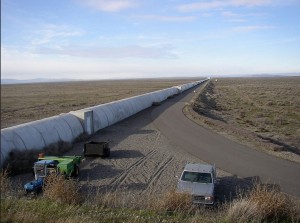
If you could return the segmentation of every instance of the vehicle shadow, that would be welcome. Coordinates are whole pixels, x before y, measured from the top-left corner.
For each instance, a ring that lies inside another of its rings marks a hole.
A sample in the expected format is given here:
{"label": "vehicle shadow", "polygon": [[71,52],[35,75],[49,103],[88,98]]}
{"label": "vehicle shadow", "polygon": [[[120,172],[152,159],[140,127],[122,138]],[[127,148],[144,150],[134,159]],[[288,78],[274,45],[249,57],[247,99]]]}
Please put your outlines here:
{"label": "vehicle shadow", "polygon": [[219,204],[229,203],[235,199],[240,198],[244,196],[250,192],[259,185],[266,187],[266,189],[280,191],[280,186],[276,184],[263,184],[258,176],[249,177],[245,178],[240,178],[236,176],[226,176],[228,177],[224,177],[218,178],[215,193],[216,198],[216,202]]}
{"label": "vehicle shadow", "polygon": [[[155,131],[150,129],[145,129],[144,127],[151,123],[162,113],[171,106],[179,102],[188,102],[191,98],[189,94],[192,93],[196,89],[201,86],[201,84],[194,87],[172,98],[164,100],[159,106],[153,106],[139,112],[134,115],[127,118],[119,122],[98,131],[84,141],[96,140],[94,141],[99,140],[110,141],[111,149],[115,145],[121,142],[131,135],[134,134],[147,134],[152,133]],[[118,132],[118,138],[112,139],[111,135]]]}
{"label": "vehicle shadow", "polygon": [[218,178],[216,188],[215,194],[216,196],[217,202],[222,203],[229,202],[241,195],[250,191],[259,180],[259,178],[257,177],[239,178],[236,176],[228,176],[226,177]]}
{"label": "vehicle shadow", "polygon": [[[122,172],[122,170],[114,168],[113,166],[109,165],[105,165],[97,163],[92,163],[80,170],[79,180],[84,181],[90,181],[94,180],[110,178],[114,177]],[[91,169],[93,170],[91,173]]]}
{"label": "vehicle shadow", "polygon": [[136,150],[129,150],[131,149],[125,150],[126,149],[123,149],[119,150],[111,151],[110,157],[108,158],[113,159],[118,159],[135,158],[144,157],[144,155],[140,152]]}

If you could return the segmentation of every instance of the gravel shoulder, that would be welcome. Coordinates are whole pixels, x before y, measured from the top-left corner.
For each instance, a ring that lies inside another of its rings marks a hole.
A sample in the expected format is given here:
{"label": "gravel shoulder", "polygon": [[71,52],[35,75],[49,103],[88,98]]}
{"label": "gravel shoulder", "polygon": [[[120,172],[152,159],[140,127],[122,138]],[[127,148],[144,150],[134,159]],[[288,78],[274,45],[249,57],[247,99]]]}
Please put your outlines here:
{"label": "gravel shoulder", "polygon": [[[147,196],[154,196],[163,194],[176,188],[177,180],[176,176],[180,175],[186,163],[206,163],[201,160],[183,151],[166,138],[154,125],[149,114],[153,108],[149,108],[128,119],[100,131],[88,140],[99,141],[103,141],[110,140],[111,155],[108,159],[103,159],[96,157],[88,157],[83,161],[79,178],[81,186],[92,196],[98,193],[121,193],[138,199]],[[219,181],[217,189],[217,193],[220,201],[227,199],[231,199],[235,195],[237,190],[249,188],[253,183],[253,179],[243,179],[226,172],[218,169],[217,176]],[[75,145],[73,150],[67,154],[82,154],[83,142]]]}
{"label": "gravel shoulder", "polygon": [[[81,164],[79,178],[79,182],[86,195],[86,199],[90,202],[96,202],[95,196],[106,194],[113,193],[133,199],[144,199],[145,196],[152,197],[158,196],[170,191],[175,190],[177,183],[177,178],[181,173],[186,163],[205,163],[205,162],[183,151],[166,138],[154,125],[149,114],[153,108],[150,108],[121,122],[100,131],[87,140],[74,145],[73,149],[64,155],[82,155],[83,147],[84,143],[88,141],[110,141],[111,154],[109,158],[103,159],[99,157],[86,157]],[[216,190],[218,200],[222,202],[231,199],[236,195],[237,191],[250,188],[253,184],[253,179],[243,179],[221,170],[217,169],[218,184]],[[20,187],[34,177],[30,174],[23,174],[13,178],[14,183]]]}
{"label": "gravel shoulder", "polygon": [[[103,159],[99,157],[85,157],[80,167],[79,182],[88,202],[97,202],[97,195],[116,194],[134,202],[136,200],[142,200],[146,197],[155,197],[176,189],[178,179],[186,163],[206,163],[198,158],[187,153],[173,143],[160,132],[152,120],[151,113],[155,107],[152,107],[114,125],[99,131],[90,138],[86,140],[75,144],[72,149],[64,155],[82,155],[84,143],[91,141],[110,141],[111,154],[109,158]],[[239,191],[250,189],[256,181],[252,178],[241,178],[217,168],[217,175],[218,181],[216,189],[217,199],[221,202],[233,199]],[[30,174],[18,175],[13,179],[20,187],[26,182],[32,180],[33,176]]]}

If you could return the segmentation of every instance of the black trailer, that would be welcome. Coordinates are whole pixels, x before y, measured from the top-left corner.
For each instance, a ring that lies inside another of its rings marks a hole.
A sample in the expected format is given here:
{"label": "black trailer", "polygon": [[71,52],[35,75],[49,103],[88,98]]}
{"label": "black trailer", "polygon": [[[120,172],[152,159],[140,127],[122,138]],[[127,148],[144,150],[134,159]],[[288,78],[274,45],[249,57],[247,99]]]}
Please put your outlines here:
{"label": "black trailer", "polygon": [[86,156],[101,156],[102,158],[106,158],[110,156],[110,153],[109,142],[99,142],[91,141],[89,142],[84,144],[83,155]]}

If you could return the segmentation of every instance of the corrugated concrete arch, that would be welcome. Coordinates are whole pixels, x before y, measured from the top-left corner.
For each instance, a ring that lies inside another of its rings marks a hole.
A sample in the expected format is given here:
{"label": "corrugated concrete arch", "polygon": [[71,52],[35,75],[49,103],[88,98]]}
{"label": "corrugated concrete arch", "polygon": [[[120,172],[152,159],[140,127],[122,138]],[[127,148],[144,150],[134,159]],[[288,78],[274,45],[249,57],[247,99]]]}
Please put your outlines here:
{"label": "corrugated concrete arch", "polygon": [[63,114],[61,115],[52,117],[28,123],[4,129],[1,130],[1,162],[0,166],[2,166],[4,162],[9,155],[10,152],[14,150],[21,151],[38,150],[43,149],[51,145],[53,145],[62,141],[71,143],[79,136],[84,133],[83,126],[80,122],[79,119],[70,114]]}
{"label": "corrugated concrete arch", "polygon": [[87,117],[92,118],[92,129],[91,133],[95,132],[108,126],[114,124],[139,112],[151,106],[155,103],[161,102],[196,85],[202,83],[204,80],[152,92],[129,98],[76,111],[73,111],[67,114],[63,114],[45,119],[16,126],[4,129],[1,130],[1,161],[0,166],[2,166],[12,150],[26,151],[29,150],[37,150],[42,149],[50,145],[57,144],[62,141],[71,143],[87,129],[87,125],[85,121],[85,114],[90,113]]}
{"label": "corrugated concrete arch", "polygon": [[[178,87],[172,87],[165,89],[156,91],[116,101],[92,107],[86,108],[81,110],[69,112],[81,119],[81,123],[85,123],[83,119],[85,112],[89,111],[93,111],[93,127],[94,129],[90,132],[95,132],[101,129],[114,124],[139,112],[153,105],[153,103],[165,101],[169,97],[175,95],[179,93]],[[193,85],[189,85],[183,89],[185,90],[189,87],[194,86],[196,83]]]}

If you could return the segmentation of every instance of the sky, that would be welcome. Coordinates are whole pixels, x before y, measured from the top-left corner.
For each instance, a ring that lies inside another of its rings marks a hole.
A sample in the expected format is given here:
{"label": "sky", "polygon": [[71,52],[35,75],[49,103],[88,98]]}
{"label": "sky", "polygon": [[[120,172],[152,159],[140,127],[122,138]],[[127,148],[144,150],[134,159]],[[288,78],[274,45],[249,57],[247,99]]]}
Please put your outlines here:
{"label": "sky", "polygon": [[78,79],[152,78],[163,77],[180,77],[244,74],[278,73],[300,73],[300,0],[140,0],[1,0],[1,79],[65,78]]}

